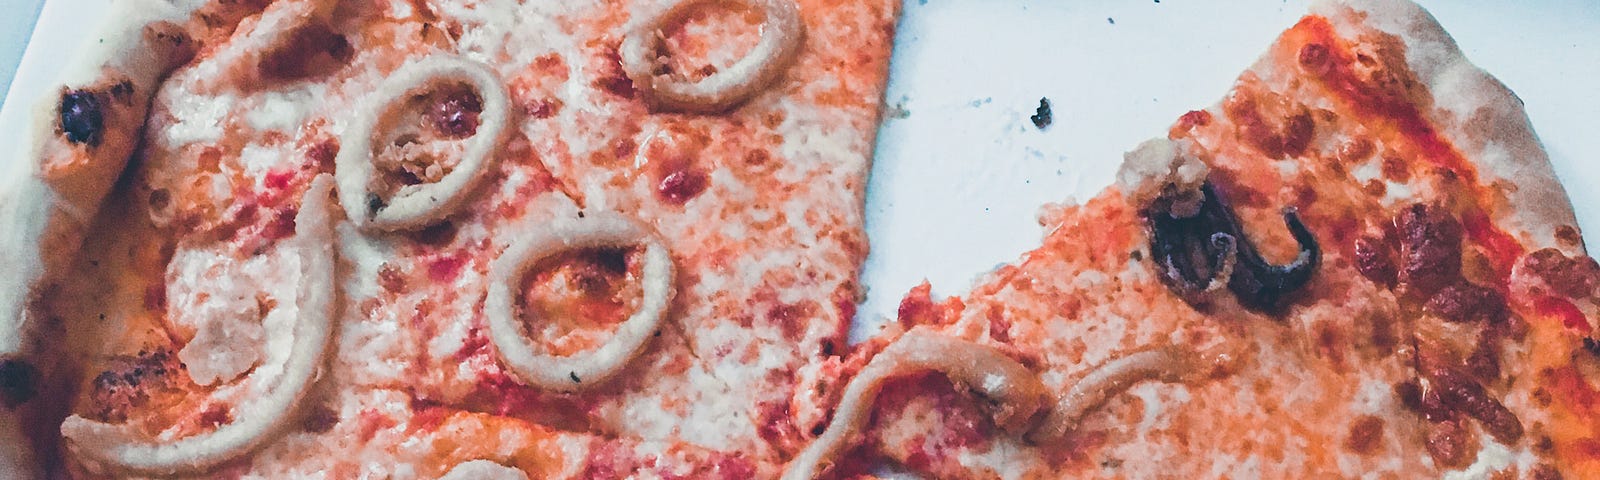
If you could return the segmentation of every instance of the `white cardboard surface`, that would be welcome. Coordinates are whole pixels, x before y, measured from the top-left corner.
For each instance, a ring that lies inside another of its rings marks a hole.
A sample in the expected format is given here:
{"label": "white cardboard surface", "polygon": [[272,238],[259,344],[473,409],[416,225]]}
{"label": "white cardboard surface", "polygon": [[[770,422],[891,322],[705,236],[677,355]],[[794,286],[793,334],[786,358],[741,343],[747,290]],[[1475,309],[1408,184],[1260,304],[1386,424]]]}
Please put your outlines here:
{"label": "white cardboard surface", "polygon": [[[1305,12],[1307,0],[1130,1],[906,0],[886,100],[898,112],[882,125],[867,201],[867,226],[872,248],[861,279],[870,290],[851,337],[868,336],[884,318],[893,318],[900,296],[926,277],[941,295],[965,293],[972,279],[1036,246],[1042,232],[1033,218],[1040,204],[1088,198],[1108,184],[1124,150],[1165,131],[1180,114],[1220,100],[1235,77]],[[1600,230],[1600,157],[1600,83],[1600,2],[1585,0],[1502,1],[1490,0],[1423,0],[1472,60],[1501,79],[1526,102],[1528,112],[1571,196],[1585,231]],[[11,154],[31,105],[83,39],[82,26],[112,0],[48,0],[0,112],[0,151]],[[1040,97],[1051,99],[1055,124],[1040,132],[1028,120]],[[0,50],[18,49],[19,33],[8,19]],[[36,0],[4,0],[6,12],[27,12]]]}

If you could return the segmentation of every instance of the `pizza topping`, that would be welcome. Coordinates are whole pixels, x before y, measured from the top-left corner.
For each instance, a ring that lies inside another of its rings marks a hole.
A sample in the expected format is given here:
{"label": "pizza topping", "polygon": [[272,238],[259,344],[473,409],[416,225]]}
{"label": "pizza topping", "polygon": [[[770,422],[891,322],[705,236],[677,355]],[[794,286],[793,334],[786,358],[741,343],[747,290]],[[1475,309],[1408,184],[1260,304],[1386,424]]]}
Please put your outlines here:
{"label": "pizza topping", "polygon": [[[673,265],[664,241],[642,224],[619,214],[606,212],[563,221],[520,234],[490,268],[490,285],[485,311],[488,317],[491,337],[503,362],[525,382],[543,388],[560,391],[576,391],[599,385],[621,371],[628,361],[639,354],[658,326],[673,295]],[[617,328],[611,339],[593,350],[564,356],[537,352],[518,314],[521,308],[513,297],[529,268],[543,260],[573,249],[594,248],[620,248],[640,244],[644,251],[641,298],[636,311]]]}
{"label": "pizza topping", "polygon": [[1453,322],[1485,321],[1491,323],[1504,323],[1510,314],[1504,298],[1495,290],[1477,285],[1462,279],[1441,289],[1430,298],[1424,306],[1424,312],[1436,315]]}
{"label": "pizza topping", "polygon": [[1240,80],[1234,93],[1224,100],[1222,107],[1224,112],[1237,126],[1239,136],[1245,143],[1272,159],[1298,157],[1306,152],[1315,134],[1315,123],[1309,110],[1291,99],[1267,90],[1258,79],[1248,76]]}
{"label": "pizza topping", "polygon": [[349,217],[360,226],[389,230],[407,230],[425,227],[452,213],[491,170],[509,116],[507,92],[495,72],[487,65],[457,57],[436,55],[402,67],[383,82],[365,108],[344,132],[336,159],[340,201]]}
{"label": "pizza topping", "polygon": [[[704,168],[696,165],[696,160],[712,143],[711,133],[703,127],[698,128],[684,123],[672,123],[650,134],[636,147],[635,163],[651,173],[654,180],[656,197],[663,202],[674,205],[682,205],[703,193],[710,183],[710,179]],[[619,148],[619,154],[625,152]]]}
{"label": "pizza topping", "polygon": [[1558,295],[1570,298],[1584,298],[1592,295],[1600,284],[1600,264],[1593,258],[1581,255],[1570,257],[1556,248],[1546,248],[1529,253],[1514,267],[1512,274],[1512,288],[1517,294],[1533,296],[1546,295]]}
{"label": "pizza topping", "polygon": [[104,126],[104,115],[99,97],[95,93],[85,90],[72,90],[62,94],[58,107],[59,127],[69,141],[79,144],[85,144],[91,147],[98,145],[102,138]]}
{"label": "pizza topping", "polygon": [[1438,422],[1457,417],[1453,411],[1445,407],[1436,390],[1424,390],[1418,381],[1409,380],[1396,384],[1393,388],[1393,392],[1404,407],[1423,416],[1427,421]]}
{"label": "pizza topping", "polygon": [[666,202],[680,205],[695,197],[706,188],[708,181],[706,174],[694,169],[686,169],[670,173],[662,178],[657,188],[658,195]]}
{"label": "pizza topping", "polygon": [[1171,209],[1172,202],[1160,197],[1143,211],[1150,233],[1151,250],[1165,285],[1192,304],[1204,304],[1218,284],[1225,283],[1241,304],[1252,309],[1267,310],[1278,307],[1286,296],[1305,285],[1310,279],[1320,260],[1320,248],[1315,238],[1300,220],[1294,209],[1286,209],[1283,214],[1285,223],[1301,249],[1295,260],[1287,265],[1271,265],[1258,252],[1242,231],[1242,225],[1224,200],[1208,181],[1200,186],[1202,198],[1196,213],[1191,216],[1180,216]]}
{"label": "pizza topping", "polygon": [[1029,439],[1041,443],[1055,442],[1065,438],[1068,433],[1076,429],[1080,420],[1112,398],[1137,384],[1147,381],[1178,382],[1201,371],[1200,360],[1195,353],[1175,347],[1163,347],[1133,353],[1113,359],[1092,370],[1077,382],[1061,397],[1042,423],[1030,433]]}
{"label": "pizza topping", "polygon": [[1117,183],[1132,205],[1139,205],[1149,231],[1152,256],[1164,284],[1191,304],[1204,304],[1223,285],[1227,285],[1243,305],[1257,309],[1277,308],[1285,296],[1307,283],[1320,260],[1320,246],[1292,209],[1284,210],[1285,223],[1301,248],[1296,260],[1286,265],[1272,265],[1262,258],[1242,231],[1242,226],[1227,204],[1206,179],[1210,169],[1198,157],[1191,141],[1155,139],[1145,142],[1126,155],[1117,175]]}
{"label": "pizza topping", "polygon": [[1453,368],[1447,367],[1437,367],[1423,373],[1430,382],[1430,387],[1438,393],[1445,406],[1478,420],[1495,439],[1505,444],[1512,444],[1522,437],[1523,430],[1519,420],[1497,400],[1491,397],[1478,382]]}
{"label": "pizza topping", "polygon": [[1354,452],[1362,454],[1371,454],[1376,450],[1382,440],[1384,429],[1384,419],[1371,415],[1361,415],[1352,423],[1344,447]]}
{"label": "pizza topping", "polygon": [[[171,337],[182,343],[177,356],[187,367],[190,376],[198,385],[211,385],[232,380],[244,374],[263,358],[269,326],[292,324],[294,314],[289,305],[280,305],[280,300],[293,296],[292,285],[282,285],[281,278],[293,278],[293,250],[275,249],[243,259],[236,259],[233,251],[219,251],[207,243],[198,248],[182,245],[172,254],[166,275],[166,322]],[[294,219],[290,216],[286,230],[292,232]]]}
{"label": "pizza topping", "polygon": [[38,373],[37,369],[25,361],[17,359],[0,360],[0,404],[9,409],[15,408],[33,398],[37,390]]}
{"label": "pizza topping", "polygon": [[1025,432],[1046,401],[1046,390],[1036,375],[1021,364],[992,347],[919,331],[908,332],[878,353],[847,385],[831,421],[821,435],[793,459],[786,469],[783,478],[794,480],[816,478],[831,468],[869,420],[873,403],[888,379],[931,371],[940,372],[987,400],[996,425],[1002,430],[1015,434]]}
{"label": "pizza topping", "polygon": [[790,0],[735,0],[763,13],[765,17],[760,40],[749,53],[726,68],[710,72],[698,80],[687,79],[685,72],[663,72],[663,31],[671,24],[683,21],[697,6],[718,0],[682,0],[656,14],[649,16],[631,28],[622,41],[619,51],[622,66],[635,87],[639,88],[654,108],[709,113],[726,111],[743,102],[775,81],[794,60],[801,45],[803,28],[796,5]]}
{"label": "pizza topping", "polygon": [[1465,426],[1458,420],[1451,419],[1435,423],[1428,429],[1425,447],[1431,458],[1442,467],[1454,469],[1466,468],[1472,462],[1471,453],[1476,450],[1476,445]]}
{"label": "pizza topping", "polygon": [[1400,232],[1401,256],[1399,279],[1402,284],[1424,296],[1430,295],[1461,277],[1461,263],[1462,229],[1460,223],[1451,215],[1438,207],[1432,207],[1422,204],[1414,204],[1402,212],[1395,222]]}
{"label": "pizza topping", "polygon": [[1319,75],[1325,73],[1330,67],[1329,61],[1330,57],[1327,46],[1317,43],[1308,43],[1300,49],[1297,60],[1301,67],[1309,73],[1313,75]]}
{"label": "pizza topping", "polygon": [[1159,207],[1178,217],[1190,217],[1197,213],[1202,202],[1201,185],[1206,181],[1210,167],[1199,157],[1194,143],[1186,140],[1175,141],[1164,138],[1155,138],[1142,143],[1133,150],[1126,153],[1116,176],[1116,183],[1131,205]]}
{"label": "pizza topping", "polygon": [[1228,287],[1245,306],[1258,309],[1277,308],[1286,296],[1307,284],[1320,261],[1320,248],[1315,238],[1301,221],[1294,208],[1287,208],[1282,214],[1286,225],[1300,248],[1295,260],[1287,265],[1274,265],[1269,263],[1257,253],[1253,245],[1246,239],[1240,242],[1238,250],[1241,268],[1236,268]]}
{"label": "pizza topping", "polygon": [[253,450],[289,425],[295,409],[315,379],[332,335],[338,283],[334,277],[335,264],[333,220],[329,203],[333,181],[325,175],[316,178],[306,193],[296,223],[296,245],[303,250],[296,300],[300,317],[293,327],[292,338],[280,367],[265,375],[260,368],[252,379],[260,381],[255,394],[237,408],[250,414],[229,419],[225,414],[214,431],[173,440],[143,439],[126,425],[104,423],[74,415],[62,422],[61,433],[69,449],[91,463],[118,470],[145,475],[161,475],[182,472],[201,472]]}
{"label": "pizza topping", "polygon": [[[1469,418],[1476,420],[1491,437],[1505,445],[1513,445],[1525,434],[1521,421],[1498,400],[1494,398],[1473,374],[1483,375],[1483,367],[1459,360],[1462,349],[1469,348],[1485,351],[1482,336],[1474,347],[1467,347],[1471,337],[1468,332],[1451,330],[1453,323],[1440,322],[1430,327],[1426,316],[1419,324],[1418,345],[1414,355],[1420,380],[1397,384],[1394,391],[1403,406],[1420,414],[1431,423],[1426,446],[1431,457],[1441,465],[1450,468],[1463,468],[1470,462],[1469,452],[1476,450],[1474,436],[1464,423]],[[1485,331],[1492,340],[1494,328]]]}
{"label": "pizza topping", "polygon": [[1398,280],[1398,273],[1391,256],[1389,249],[1385,247],[1382,240],[1368,236],[1364,236],[1355,240],[1353,247],[1353,255],[1357,269],[1363,276],[1378,284],[1392,287]]}

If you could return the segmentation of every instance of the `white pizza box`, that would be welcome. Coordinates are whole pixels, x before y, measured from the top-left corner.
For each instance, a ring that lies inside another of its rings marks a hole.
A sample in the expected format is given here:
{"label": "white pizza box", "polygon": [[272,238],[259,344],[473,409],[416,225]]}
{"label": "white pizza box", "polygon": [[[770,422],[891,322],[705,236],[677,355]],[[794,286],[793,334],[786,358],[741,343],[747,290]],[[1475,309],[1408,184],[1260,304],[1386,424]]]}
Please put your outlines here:
{"label": "white pizza box", "polygon": [[[870,291],[851,336],[860,340],[894,315],[901,295],[927,278],[937,295],[961,295],[975,277],[1037,246],[1043,232],[1034,219],[1041,204],[1089,198],[1109,184],[1123,152],[1143,140],[1163,134],[1181,113],[1213,104],[1284,28],[1291,26],[1306,10],[1308,0],[1166,1],[1099,0],[1086,1],[906,0],[895,52],[884,120],[868,189],[867,226],[872,248],[861,279]],[[1500,1],[1496,0],[1423,0],[1473,62],[1497,76],[1521,97],[1575,205],[1584,231],[1600,233],[1600,56],[1600,2],[1589,0]],[[48,0],[43,7],[0,113],[0,149],[16,145],[28,107],[44,93],[63,62],[88,36],[85,29],[112,0]],[[25,19],[39,0],[4,0],[0,55],[21,49]],[[1029,120],[1041,96],[1051,99],[1055,122],[1041,132]]]}

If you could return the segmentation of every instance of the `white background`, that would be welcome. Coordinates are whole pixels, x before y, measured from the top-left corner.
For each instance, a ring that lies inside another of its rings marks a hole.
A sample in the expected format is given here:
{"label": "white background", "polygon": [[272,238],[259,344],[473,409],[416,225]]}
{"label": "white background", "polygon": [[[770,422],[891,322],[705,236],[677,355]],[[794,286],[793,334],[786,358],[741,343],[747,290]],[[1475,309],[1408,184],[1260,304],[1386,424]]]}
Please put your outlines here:
{"label": "white background", "polygon": [[[975,276],[1036,246],[1041,235],[1033,214],[1044,203],[1087,198],[1108,184],[1124,149],[1164,132],[1181,113],[1213,104],[1281,31],[1294,23],[1306,10],[1305,0],[1198,1],[1094,1],[906,0],[886,102],[905,115],[885,118],[868,192],[867,219],[872,249],[862,277],[870,292],[853,336],[866,334],[883,318],[893,316],[900,296],[926,277],[940,294],[962,294]],[[1600,24],[1600,2],[1589,0],[1506,1],[1423,1],[1473,60],[1518,92],[1570,193],[1585,231],[1600,232]],[[87,35],[85,26],[110,0],[50,0],[0,112],[0,151],[10,152],[21,130],[24,108],[42,94],[61,63]],[[38,0],[0,0],[0,82],[8,77]],[[1040,97],[1051,98],[1056,122],[1042,133],[1027,121]]]}

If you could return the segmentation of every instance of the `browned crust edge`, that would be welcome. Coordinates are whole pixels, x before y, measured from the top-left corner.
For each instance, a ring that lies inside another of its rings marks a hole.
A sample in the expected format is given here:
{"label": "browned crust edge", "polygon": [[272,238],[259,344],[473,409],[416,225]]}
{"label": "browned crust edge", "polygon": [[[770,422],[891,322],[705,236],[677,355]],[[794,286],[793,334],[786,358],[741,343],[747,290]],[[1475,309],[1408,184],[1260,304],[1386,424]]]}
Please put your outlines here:
{"label": "browned crust edge", "polygon": [[1480,182],[1504,196],[1506,203],[1493,209],[1493,220],[1531,248],[1561,247],[1569,254],[1584,253],[1583,245],[1564,245],[1556,239],[1556,230],[1563,226],[1578,227],[1572,205],[1526,114],[1523,103],[1507,86],[1468,60],[1453,39],[1430,13],[1410,0],[1321,0],[1312,5],[1311,12],[1328,18],[1344,36],[1373,29],[1396,36],[1405,43],[1407,65],[1434,96],[1434,108],[1424,113],[1478,171]]}
{"label": "browned crust edge", "polygon": [[[138,144],[151,96],[167,73],[192,54],[193,45],[181,26],[190,12],[165,0],[127,0],[115,2],[82,48],[65,67],[57,85],[35,104],[23,141],[0,175],[0,265],[5,265],[8,274],[0,276],[0,361],[21,361],[38,369],[37,382],[49,377],[55,369],[44,353],[50,349],[38,334],[32,306],[72,261],[95,215]],[[34,398],[12,407],[0,406],[0,478],[41,478],[42,459],[36,457],[26,433],[47,399]],[[63,93],[82,91],[98,100],[104,123],[95,140],[81,143],[68,140],[61,131],[59,107]]]}

